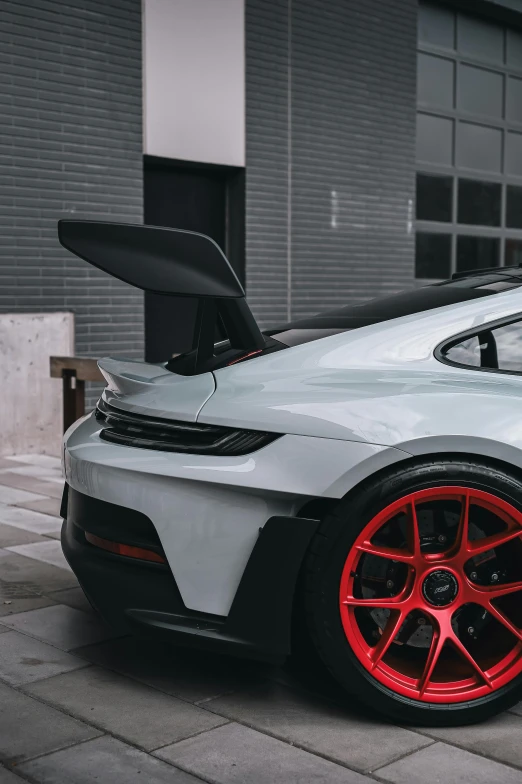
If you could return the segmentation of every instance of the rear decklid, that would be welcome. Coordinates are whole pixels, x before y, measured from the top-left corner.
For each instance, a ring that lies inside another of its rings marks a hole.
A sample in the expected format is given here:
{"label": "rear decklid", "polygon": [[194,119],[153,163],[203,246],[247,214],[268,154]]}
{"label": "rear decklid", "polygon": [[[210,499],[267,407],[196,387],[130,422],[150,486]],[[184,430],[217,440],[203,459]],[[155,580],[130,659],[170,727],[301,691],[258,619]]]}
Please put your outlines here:
{"label": "rear decklid", "polygon": [[202,407],[208,400],[215,390],[214,378],[211,372],[193,376],[181,376],[168,371],[164,366],[125,359],[111,358],[104,358],[97,363],[107,382],[107,387],[103,394],[105,401],[115,408],[128,412],[165,419],[195,422]]}

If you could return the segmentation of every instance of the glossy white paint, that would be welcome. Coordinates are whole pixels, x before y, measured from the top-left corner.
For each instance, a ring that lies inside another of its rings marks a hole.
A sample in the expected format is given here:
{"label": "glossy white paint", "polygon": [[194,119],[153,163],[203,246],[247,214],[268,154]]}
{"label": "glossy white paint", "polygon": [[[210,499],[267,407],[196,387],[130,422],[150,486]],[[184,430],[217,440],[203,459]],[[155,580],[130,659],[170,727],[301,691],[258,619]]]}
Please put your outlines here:
{"label": "glossy white paint", "polygon": [[202,407],[216,389],[213,374],[208,373],[192,377],[187,377],[173,374],[160,364],[151,364],[134,360],[110,358],[104,358],[97,363],[107,382],[104,397],[113,406],[140,414],[170,419],[195,422]]}
{"label": "glossy white paint", "polygon": [[522,448],[522,377],[456,368],[439,363],[433,352],[440,342],[470,328],[522,311],[522,292],[516,291],[392,320],[291,348],[215,372],[217,389],[202,409],[198,421],[306,435],[382,444],[408,450],[412,441],[450,436],[476,437]]}
{"label": "glossy white paint", "polygon": [[433,352],[439,343],[461,332],[522,311],[522,295],[518,290],[378,324],[282,351],[201,376],[186,378],[169,373],[163,367],[105,359],[101,365],[110,385],[105,395],[116,406],[151,415],[277,432],[287,434],[258,452],[241,458],[210,457],[150,451],[112,445],[99,439],[99,425],[88,416],[66,433],[65,470],[69,484],[83,493],[144,512],[156,526],[183,598],[188,608],[226,615],[259,530],[272,514],[295,514],[306,500],[317,497],[339,498],[381,468],[413,456],[452,452],[495,457],[522,468],[522,377],[449,367],[437,361]]}
{"label": "glossy white paint", "polygon": [[191,609],[226,615],[261,527],[272,515],[294,515],[308,499],[322,496],[339,498],[365,477],[394,462],[409,457],[406,453],[373,445],[289,435],[248,456],[228,458],[160,452],[110,444],[99,439],[100,426],[92,415],[83,419],[66,433],[65,472],[68,483],[78,491],[97,498],[141,511],[150,518],[157,530],[185,604]]}

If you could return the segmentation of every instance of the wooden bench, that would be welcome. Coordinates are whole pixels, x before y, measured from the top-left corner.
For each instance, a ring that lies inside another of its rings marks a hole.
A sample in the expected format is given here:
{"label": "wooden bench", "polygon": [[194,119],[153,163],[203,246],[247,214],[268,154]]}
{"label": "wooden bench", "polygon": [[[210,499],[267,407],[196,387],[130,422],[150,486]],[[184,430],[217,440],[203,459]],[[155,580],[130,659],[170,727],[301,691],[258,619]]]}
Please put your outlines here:
{"label": "wooden bench", "polygon": [[106,381],[98,367],[96,359],[81,357],[60,357],[52,356],[50,360],[50,375],[54,378],[62,378],[63,390],[63,422],[64,432],[79,418],[85,414],[85,381],[102,382]]}

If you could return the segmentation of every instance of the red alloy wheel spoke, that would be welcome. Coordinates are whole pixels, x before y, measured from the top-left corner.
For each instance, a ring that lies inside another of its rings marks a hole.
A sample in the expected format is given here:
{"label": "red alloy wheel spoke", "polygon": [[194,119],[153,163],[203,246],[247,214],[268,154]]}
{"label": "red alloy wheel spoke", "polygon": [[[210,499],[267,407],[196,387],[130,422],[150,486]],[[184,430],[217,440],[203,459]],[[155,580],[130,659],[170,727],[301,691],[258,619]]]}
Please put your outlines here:
{"label": "red alloy wheel spoke", "polygon": [[464,645],[454,632],[449,621],[449,627],[443,630],[434,619],[433,622],[433,635],[425,667],[422,675],[418,683],[419,695],[423,696],[428,688],[437,664],[440,658],[443,649],[447,643],[453,646],[457,651],[472,667],[483,683],[491,688],[491,682],[486,673],[465,647]]}
{"label": "red alloy wheel spoke", "polygon": [[449,553],[448,558],[454,553],[459,559],[468,560],[470,556],[468,555],[469,549],[469,521],[470,499],[469,493],[467,491],[462,498],[461,503],[461,511],[459,523],[454,546],[452,549],[453,553]]}
{"label": "red alloy wheel spoke", "polygon": [[490,679],[474,658],[469,652],[459,638],[453,633],[449,637],[450,642],[456,647],[458,651],[468,662],[486,685],[490,688],[492,688],[492,684]]}
{"label": "red alloy wheel spoke", "polygon": [[366,541],[356,546],[357,550],[363,553],[399,562],[408,563],[413,563],[415,558],[414,555],[406,550],[386,547],[374,544],[370,541]]}
{"label": "red alloy wheel spoke", "polygon": [[423,696],[428,686],[447,639],[446,635],[443,635],[439,627],[434,622],[433,627],[433,634],[427,659],[421,678],[419,679],[418,686],[420,696]]}
{"label": "red alloy wheel spoke", "polygon": [[414,583],[413,577],[411,575],[401,592],[394,596],[388,597],[360,598],[349,595],[342,602],[343,605],[356,608],[361,607],[369,609],[382,609],[397,610],[399,609],[405,613],[413,609],[411,596]]}
{"label": "red alloy wheel spoke", "polygon": [[419,562],[422,558],[421,549],[420,535],[418,521],[415,504],[415,502],[412,498],[407,510],[407,534],[408,544],[410,551],[413,555],[414,559]]}
{"label": "red alloy wheel spoke", "polygon": [[485,604],[485,609],[513,634],[518,640],[522,641],[522,630],[518,629],[509,619],[509,618],[494,606],[490,601]]}
{"label": "red alloy wheel spoke", "polygon": [[518,526],[510,526],[507,531],[501,532],[492,536],[481,539],[476,543],[470,543],[468,550],[468,558],[476,556],[494,549],[522,535],[522,529]]}
{"label": "red alloy wheel spoke", "polygon": [[489,600],[489,601],[521,591],[522,591],[522,581],[512,582],[513,583],[496,584],[488,586],[481,586],[473,585],[473,590],[476,595],[478,600],[482,604],[484,599]]}
{"label": "red alloy wheel spoke", "polygon": [[372,649],[370,657],[372,666],[372,669],[376,667],[386,654],[398,633],[407,615],[406,611],[400,610],[393,610],[383,631],[380,639],[376,646]]}
{"label": "red alloy wheel spoke", "polygon": [[342,603],[343,604],[354,608],[359,607],[370,609],[385,609],[396,610],[405,607],[406,600],[399,594],[397,597],[383,598],[379,598],[377,597],[372,599],[358,598],[349,595]]}

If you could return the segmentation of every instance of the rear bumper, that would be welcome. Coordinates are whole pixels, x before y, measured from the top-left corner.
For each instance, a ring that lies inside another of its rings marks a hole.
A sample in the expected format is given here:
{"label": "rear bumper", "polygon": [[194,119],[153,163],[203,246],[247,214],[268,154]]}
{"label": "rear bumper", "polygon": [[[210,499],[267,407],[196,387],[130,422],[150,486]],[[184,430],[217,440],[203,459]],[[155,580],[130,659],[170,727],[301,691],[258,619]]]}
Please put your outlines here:
{"label": "rear bumper", "polygon": [[64,464],[66,479],[70,487],[91,498],[121,506],[144,515],[151,521],[175,579],[185,606],[198,612],[227,617],[260,531],[271,517],[295,517],[307,502],[318,498],[339,499],[357,482],[396,459],[400,451],[367,444],[291,435],[286,435],[254,453],[239,457],[219,457],[165,452],[108,443],[99,437],[100,425],[91,414],[72,427],[65,435]]}
{"label": "rear bumper", "polygon": [[[135,511],[92,499],[66,487],[62,511],[65,516],[61,538],[63,552],[89,600],[110,626],[121,633],[138,632],[164,636],[179,644],[214,650],[267,661],[280,662],[290,653],[293,603],[297,579],[305,552],[318,524],[314,519],[272,517],[260,532],[227,617],[209,615],[188,610],[185,606],[169,566],[120,556],[100,549],[88,543],[84,533],[98,531],[114,537],[117,526],[113,520],[136,519]],[[104,519],[108,521],[109,532],[103,531]]]}

